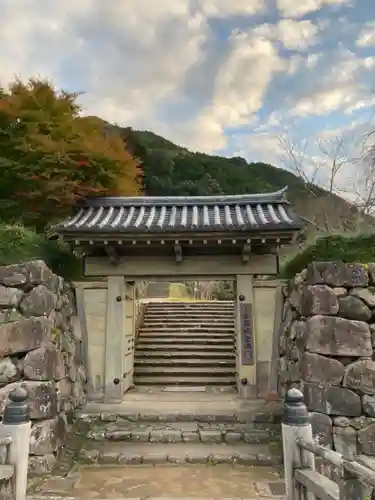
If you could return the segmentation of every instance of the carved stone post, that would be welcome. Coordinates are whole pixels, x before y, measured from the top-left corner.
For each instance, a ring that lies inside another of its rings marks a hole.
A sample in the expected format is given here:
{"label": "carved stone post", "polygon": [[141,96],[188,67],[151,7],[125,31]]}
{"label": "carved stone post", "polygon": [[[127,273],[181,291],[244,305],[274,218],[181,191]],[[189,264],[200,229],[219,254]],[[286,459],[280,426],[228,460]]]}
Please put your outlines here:
{"label": "carved stone post", "polygon": [[303,439],[307,441],[312,441],[312,429],[307,409],[304,400],[303,395],[298,389],[290,389],[285,396],[282,426],[284,469],[286,488],[286,496],[287,500],[299,500],[305,498],[296,486],[294,478],[294,473],[295,469],[309,468],[315,470],[315,462],[313,454],[302,450],[297,444],[297,439]]}
{"label": "carved stone post", "polygon": [[26,500],[28,465],[30,438],[31,422],[29,417],[28,394],[25,389],[19,387],[11,392],[4,412],[3,421],[0,427],[0,432],[4,437],[9,436],[13,439],[10,447],[9,460],[10,464],[14,466],[15,473],[12,479],[12,487],[15,500]]}

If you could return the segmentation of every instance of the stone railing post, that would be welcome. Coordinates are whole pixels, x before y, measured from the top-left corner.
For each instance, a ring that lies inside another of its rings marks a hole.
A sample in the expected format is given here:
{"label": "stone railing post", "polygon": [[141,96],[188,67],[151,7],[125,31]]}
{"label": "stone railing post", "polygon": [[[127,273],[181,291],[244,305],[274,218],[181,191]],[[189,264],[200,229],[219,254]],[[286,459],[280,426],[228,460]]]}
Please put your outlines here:
{"label": "stone railing post", "polygon": [[315,471],[315,460],[312,454],[301,449],[297,444],[297,439],[301,438],[307,441],[313,441],[312,429],[307,408],[304,402],[303,394],[297,389],[290,389],[285,396],[283,417],[282,424],[282,431],[284,466],[284,470],[286,487],[286,500],[301,500],[306,497],[299,490],[295,483],[294,476],[295,469],[311,468]]}
{"label": "stone railing post", "polygon": [[13,492],[15,500],[25,500],[26,498],[30,437],[31,423],[29,416],[28,394],[25,389],[19,387],[11,392],[8,397],[9,399],[6,405],[4,412],[3,420],[0,426],[0,431],[3,436],[8,436],[12,437],[12,443],[10,446],[9,461],[14,467],[15,472],[12,481]]}

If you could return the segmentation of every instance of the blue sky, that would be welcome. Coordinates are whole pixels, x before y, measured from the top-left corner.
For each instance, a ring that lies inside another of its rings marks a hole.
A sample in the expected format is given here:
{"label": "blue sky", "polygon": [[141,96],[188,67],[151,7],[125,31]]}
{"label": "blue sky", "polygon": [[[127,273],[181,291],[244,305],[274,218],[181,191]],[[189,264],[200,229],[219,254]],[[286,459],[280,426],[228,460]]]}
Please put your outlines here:
{"label": "blue sky", "polygon": [[[345,136],[345,155],[352,155],[356,146],[351,143],[372,127],[375,99],[375,6],[372,0],[109,0],[48,0],[2,0],[2,17],[0,21],[0,80],[4,85],[16,75],[22,78],[38,75],[52,79],[57,87],[86,92],[81,99],[83,111],[122,125],[151,130],[192,149],[213,153],[244,156],[248,161],[264,161],[280,165],[280,136],[300,152],[307,139],[323,138],[330,141]],[[315,143],[307,148],[311,157],[321,158]],[[313,169],[310,161],[305,169]]]}

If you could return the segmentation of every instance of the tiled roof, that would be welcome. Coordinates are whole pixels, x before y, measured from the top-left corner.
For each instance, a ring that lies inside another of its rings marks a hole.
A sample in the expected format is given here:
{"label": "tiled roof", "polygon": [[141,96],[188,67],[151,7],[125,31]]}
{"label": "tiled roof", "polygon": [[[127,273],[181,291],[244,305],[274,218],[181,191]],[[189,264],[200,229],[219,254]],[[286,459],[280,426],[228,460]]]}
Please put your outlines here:
{"label": "tiled roof", "polygon": [[301,221],[285,198],[285,188],[274,193],[227,196],[185,197],[135,197],[99,198],[88,200],[77,209],[76,213],[54,228],[60,233],[137,233],[144,232],[153,233],[210,232],[280,230],[298,230],[301,226]]}

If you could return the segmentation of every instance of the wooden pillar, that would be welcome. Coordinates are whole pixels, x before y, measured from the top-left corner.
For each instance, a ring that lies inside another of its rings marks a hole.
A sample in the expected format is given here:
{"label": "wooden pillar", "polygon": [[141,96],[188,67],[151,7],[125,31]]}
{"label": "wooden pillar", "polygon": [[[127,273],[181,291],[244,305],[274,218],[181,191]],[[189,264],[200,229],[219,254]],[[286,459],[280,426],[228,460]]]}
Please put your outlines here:
{"label": "wooden pillar", "polygon": [[252,275],[237,275],[236,280],[236,297],[235,301],[236,313],[236,335],[237,367],[237,388],[241,397],[248,398],[256,398],[257,393],[256,372],[256,350],[254,328],[254,313],[253,309],[254,305],[253,296]]}
{"label": "wooden pillar", "polygon": [[125,280],[123,276],[108,276],[108,283],[106,317],[105,352],[105,383],[104,394],[106,402],[117,402],[121,401],[124,393],[124,385],[123,381],[124,369],[124,348],[125,326],[125,303],[126,299]]}

